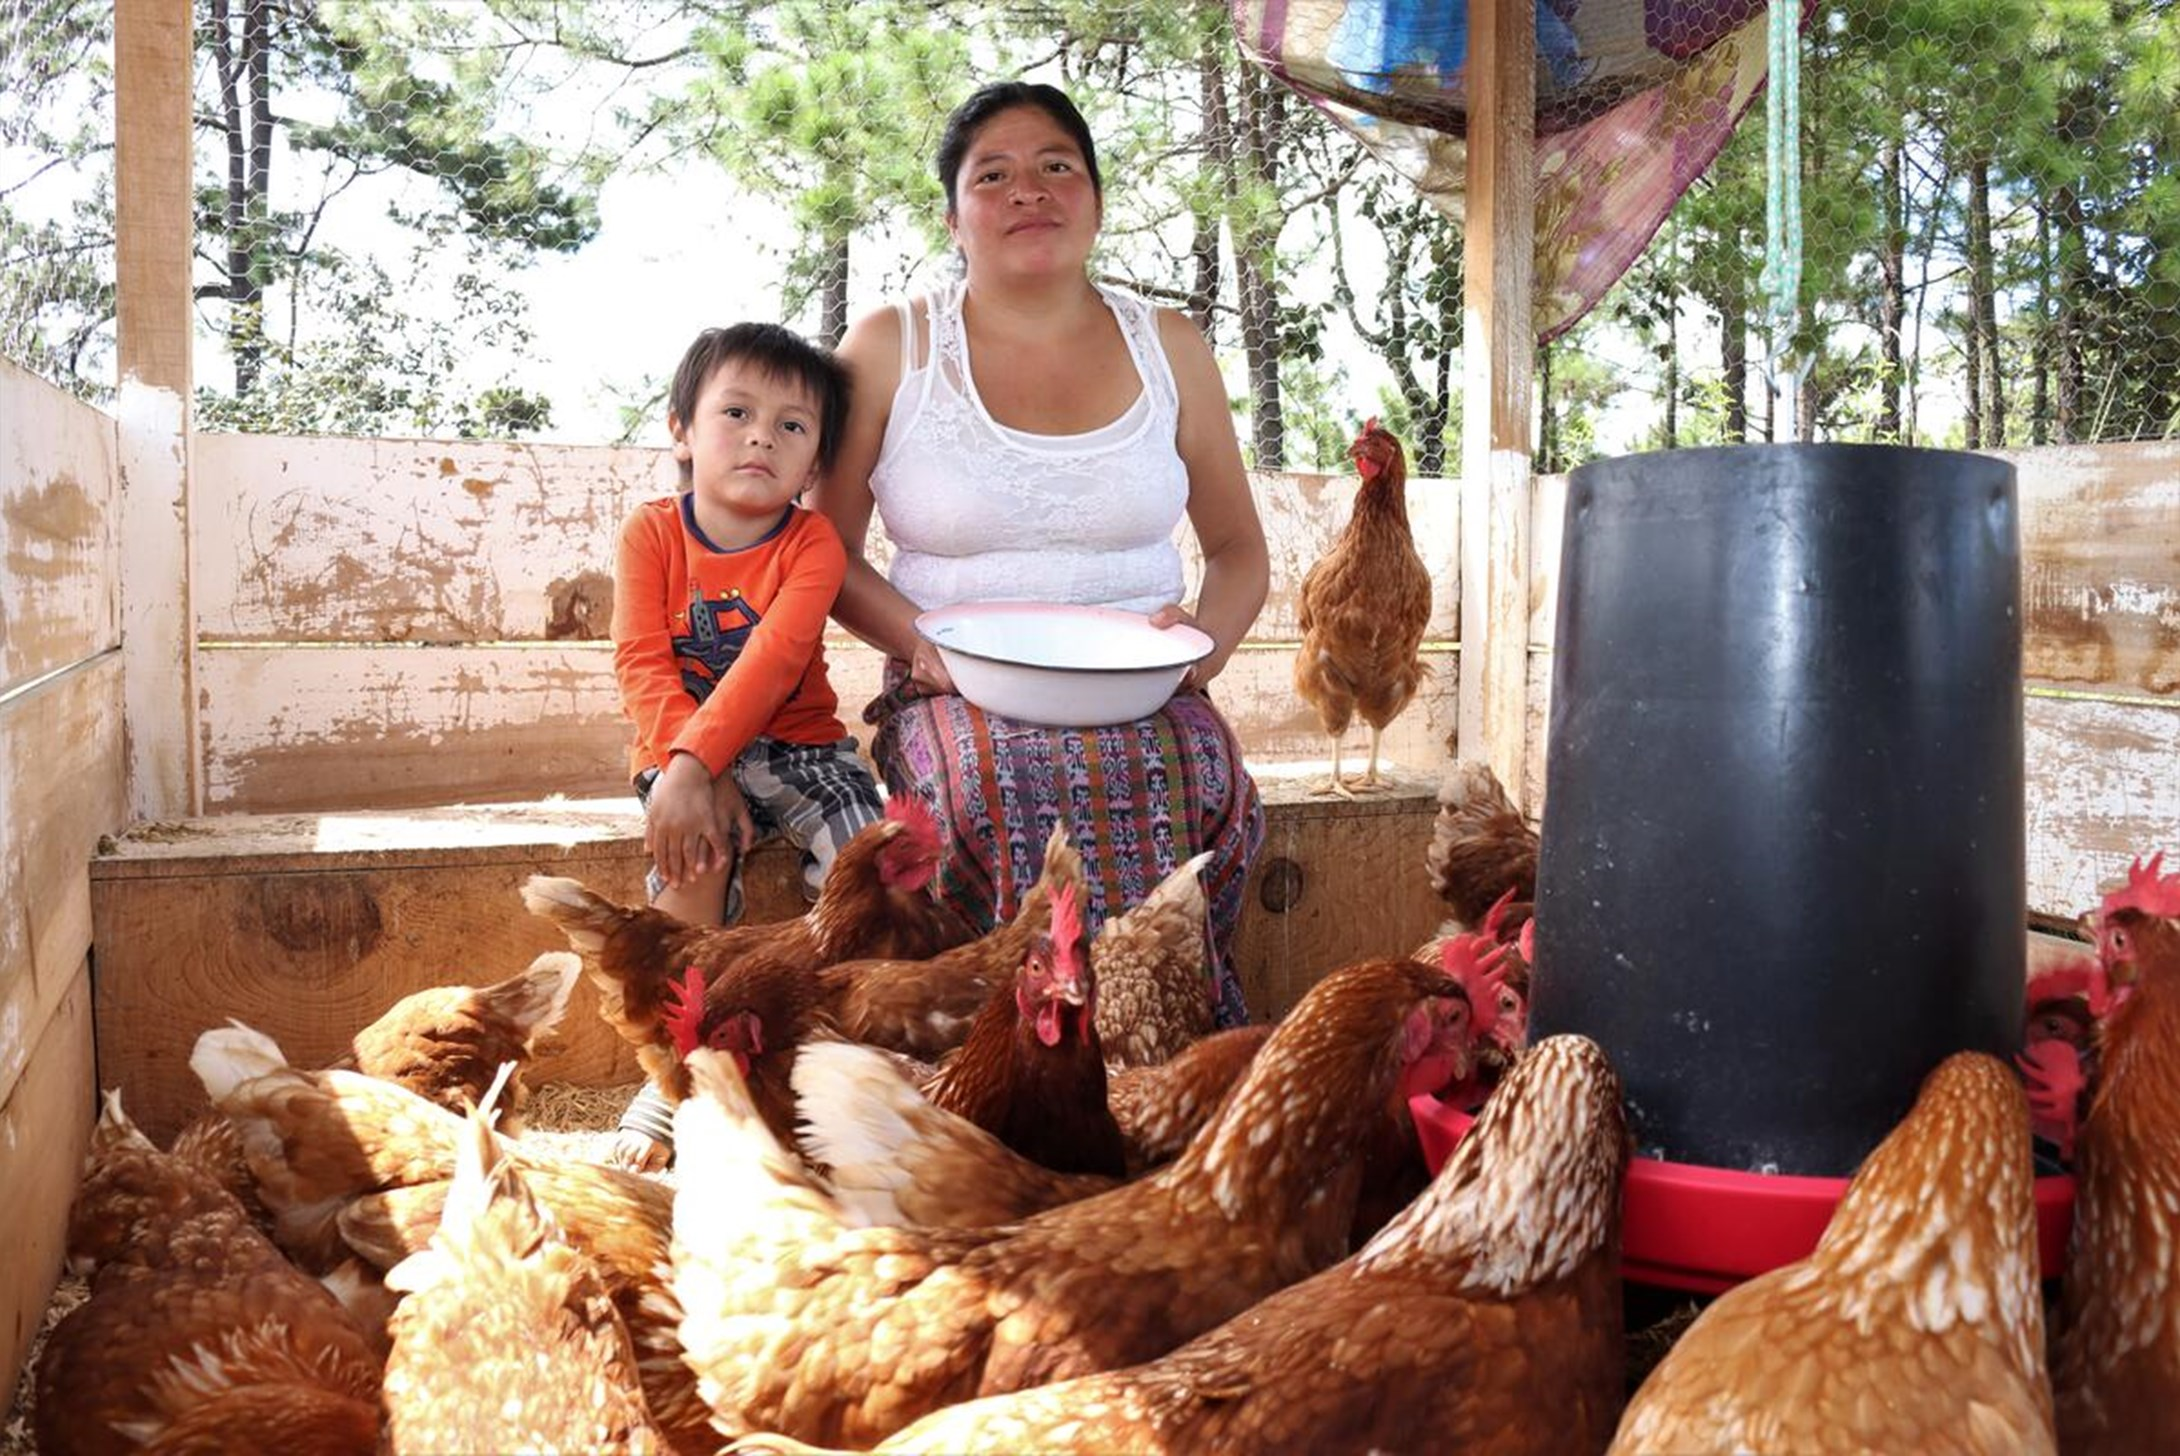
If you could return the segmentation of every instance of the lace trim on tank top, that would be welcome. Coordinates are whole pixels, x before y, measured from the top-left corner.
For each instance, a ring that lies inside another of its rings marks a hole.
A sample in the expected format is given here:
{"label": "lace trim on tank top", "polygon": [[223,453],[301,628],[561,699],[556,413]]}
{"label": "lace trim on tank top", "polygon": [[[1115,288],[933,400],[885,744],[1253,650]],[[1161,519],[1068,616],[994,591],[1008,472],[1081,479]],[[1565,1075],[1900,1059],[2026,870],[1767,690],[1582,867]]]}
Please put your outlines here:
{"label": "lace trim on tank top", "polygon": [[912,306],[902,303],[903,375],[872,482],[874,499],[896,553],[891,579],[908,597],[927,608],[967,600],[1015,598],[1124,606],[1141,611],[1178,598],[1183,581],[1173,534],[1185,511],[1189,482],[1176,448],[1177,391],[1150,306],[1127,295],[1099,290],[1117,321],[1142,388],[1119,418],[1090,431],[1056,437],[1013,429],[992,418],[977,394],[961,312],[962,288],[958,283],[928,299],[929,361],[918,365],[919,334]]}

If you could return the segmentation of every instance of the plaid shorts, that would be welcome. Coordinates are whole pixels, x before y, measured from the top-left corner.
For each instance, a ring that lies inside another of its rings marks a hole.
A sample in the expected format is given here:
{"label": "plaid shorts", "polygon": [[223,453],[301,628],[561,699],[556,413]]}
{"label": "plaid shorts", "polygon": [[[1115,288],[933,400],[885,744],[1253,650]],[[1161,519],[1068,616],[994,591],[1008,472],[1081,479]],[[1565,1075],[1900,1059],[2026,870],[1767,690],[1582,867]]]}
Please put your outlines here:
{"label": "plaid shorts", "polygon": [[[813,902],[838,850],[861,829],[881,817],[884,807],[875,779],[851,737],[827,744],[794,744],[762,736],[751,743],[730,766],[737,785],[745,797],[760,839],[778,833],[801,850],[804,899]],[[728,886],[724,923],[733,924],[742,912],[741,864],[738,858]],[[645,802],[659,771],[654,767],[636,776],[638,799]],[[654,900],[665,887],[655,868],[647,875],[647,890]]]}

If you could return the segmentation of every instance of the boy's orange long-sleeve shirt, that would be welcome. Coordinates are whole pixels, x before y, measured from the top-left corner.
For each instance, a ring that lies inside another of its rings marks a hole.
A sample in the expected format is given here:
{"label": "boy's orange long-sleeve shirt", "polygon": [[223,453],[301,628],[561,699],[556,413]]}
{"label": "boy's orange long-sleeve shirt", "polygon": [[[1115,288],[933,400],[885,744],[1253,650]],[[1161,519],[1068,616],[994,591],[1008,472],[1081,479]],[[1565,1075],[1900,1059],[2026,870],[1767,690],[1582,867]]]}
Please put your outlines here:
{"label": "boy's orange long-sleeve shirt", "polygon": [[692,752],[716,778],[759,735],[799,744],[832,743],[845,736],[821,648],[823,630],[844,578],[847,556],[829,519],[798,506],[788,507],[779,526],[759,542],[738,550],[715,550],[696,528],[684,495],[644,503],[625,522],[618,543],[612,628],[616,673],[625,712],[637,728],[630,773],[665,765],[673,751]]}

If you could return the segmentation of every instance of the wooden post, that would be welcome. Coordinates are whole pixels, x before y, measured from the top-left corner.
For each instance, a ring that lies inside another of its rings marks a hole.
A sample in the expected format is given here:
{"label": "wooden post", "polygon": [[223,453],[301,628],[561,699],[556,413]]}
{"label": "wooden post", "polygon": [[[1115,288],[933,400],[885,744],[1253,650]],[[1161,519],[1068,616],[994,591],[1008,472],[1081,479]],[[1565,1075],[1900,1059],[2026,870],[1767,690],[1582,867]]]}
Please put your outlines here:
{"label": "wooden post", "polygon": [[194,682],[195,617],[191,591],[189,435],[192,317],[192,44],[190,0],[119,0],[115,31],[117,294],[119,385],[115,409],[122,490],[120,526],[130,565],[119,586],[123,643],[130,813],[139,820],[193,814],[201,809]]}
{"label": "wooden post", "polygon": [[1458,753],[1489,764],[1517,806],[1523,802],[1526,723],[1531,456],[1531,412],[1535,65],[1534,0],[1468,0],[1468,104],[1464,254],[1466,302],[1465,324]]}

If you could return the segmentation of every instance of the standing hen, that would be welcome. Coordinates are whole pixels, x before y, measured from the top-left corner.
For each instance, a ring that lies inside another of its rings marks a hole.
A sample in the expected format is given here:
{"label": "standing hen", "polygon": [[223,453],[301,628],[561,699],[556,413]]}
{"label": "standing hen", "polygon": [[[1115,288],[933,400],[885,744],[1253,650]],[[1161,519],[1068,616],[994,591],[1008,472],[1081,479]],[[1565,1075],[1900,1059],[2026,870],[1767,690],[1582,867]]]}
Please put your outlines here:
{"label": "standing hen", "polygon": [[[2180,874],[2161,875],[2162,854],[2130,867],[2127,885],[2105,897],[2095,921],[2101,980],[2118,987],[2099,1033],[2098,1082],[2079,1132],[2075,1214],[2053,1370],[2062,1444],[2069,1452],[2138,1452],[2180,1450],[2180,1286],[2174,1267],[2180,1211]],[[2103,985],[2091,983],[2092,1004],[2103,999]]]}
{"label": "standing hen", "polygon": [[1709,1306],[1653,1371],[1629,1406],[1611,1449],[1615,1454],[1717,1451],[2036,1453],[2054,1450],[2051,1383],[2046,1372],[2026,1100],[2008,1067],[1987,1055],[1961,1052],[1927,1076],[1913,1109],[1860,1167],[1811,1256],[1740,1285]]}
{"label": "standing hen", "polygon": [[[1356,1256],[1265,1300],[1162,1358],[1129,1368],[952,1406],[895,1434],[879,1450],[910,1452],[1087,1450],[1147,1453],[1444,1451],[1508,1456],[1597,1450],[1619,1412],[1624,1357],[1618,1273],[1620,1183],[1628,1155],[1618,1078],[1595,1043],[1568,1036],[1548,1039],[1525,1057],[1427,1192]],[[760,1437],[737,1450],[799,1449]]]}
{"label": "standing hen", "polygon": [[[1400,442],[1372,418],[1350,448],[1361,479],[1348,525],[1333,546],[1306,573],[1299,600],[1300,643],[1293,668],[1296,691],[1316,709],[1323,731],[1333,738],[1330,778],[1315,791],[1351,797],[1357,789],[1371,793],[1379,789],[1378,758],[1382,730],[1410,703],[1426,670],[1418,652],[1431,614],[1431,577],[1413,543],[1405,499],[1405,458]],[[1369,771],[1358,783],[1348,784],[1340,770],[1340,738],[1358,714],[1370,728]]]}

